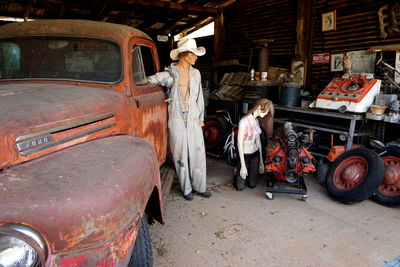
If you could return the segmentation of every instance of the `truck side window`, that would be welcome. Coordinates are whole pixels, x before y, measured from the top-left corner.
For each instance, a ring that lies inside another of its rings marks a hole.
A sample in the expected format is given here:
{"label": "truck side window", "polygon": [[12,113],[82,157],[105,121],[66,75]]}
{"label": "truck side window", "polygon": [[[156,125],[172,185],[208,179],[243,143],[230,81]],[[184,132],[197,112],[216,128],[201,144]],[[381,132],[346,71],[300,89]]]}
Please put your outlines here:
{"label": "truck side window", "polygon": [[150,47],[142,45],[138,45],[133,48],[133,65],[132,67],[133,71],[134,81],[136,85],[145,85],[146,83],[146,77],[149,76],[154,75],[156,72],[156,67],[152,50]]}
{"label": "truck side window", "polygon": [[18,75],[20,71],[20,62],[21,54],[19,46],[13,43],[9,43],[3,42],[5,43],[0,43],[0,78],[13,78],[18,77]]}

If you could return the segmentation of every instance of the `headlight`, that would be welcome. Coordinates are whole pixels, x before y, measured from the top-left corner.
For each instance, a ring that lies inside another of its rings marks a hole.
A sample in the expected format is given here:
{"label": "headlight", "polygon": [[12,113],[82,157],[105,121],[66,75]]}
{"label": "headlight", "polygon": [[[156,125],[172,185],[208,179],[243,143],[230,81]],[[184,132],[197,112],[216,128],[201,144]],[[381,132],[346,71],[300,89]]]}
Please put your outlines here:
{"label": "headlight", "polygon": [[28,227],[21,225],[4,225],[0,227],[0,267],[37,266],[41,263],[44,265],[45,257],[45,245],[44,241],[37,232]]}

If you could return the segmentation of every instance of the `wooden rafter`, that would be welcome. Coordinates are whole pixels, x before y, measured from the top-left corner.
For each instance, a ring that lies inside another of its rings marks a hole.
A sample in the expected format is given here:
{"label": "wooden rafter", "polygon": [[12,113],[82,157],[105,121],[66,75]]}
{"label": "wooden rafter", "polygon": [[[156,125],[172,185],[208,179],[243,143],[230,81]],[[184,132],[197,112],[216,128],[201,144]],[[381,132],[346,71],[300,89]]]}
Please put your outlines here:
{"label": "wooden rafter", "polygon": [[[214,8],[218,10],[218,13],[213,16],[214,17],[209,17],[202,21],[198,22],[194,25],[192,25],[182,31],[181,34],[185,36],[198,29],[213,21],[215,19],[219,19],[221,15],[222,9],[236,2],[236,0],[228,0],[224,2],[216,6],[218,7]],[[168,30],[164,30],[164,34],[167,34],[169,29]]]}
{"label": "wooden rafter", "polygon": [[182,34],[185,36],[197,30],[210,23],[214,20],[214,17],[207,17],[207,18],[203,20],[192,25],[186,29],[182,31]]}
{"label": "wooden rafter", "polygon": [[165,8],[173,10],[178,10],[191,13],[198,13],[200,14],[214,16],[218,14],[218,8],[208,7],[190,4],[182,4],[174,2],[161,1],[135,0],[129,0],[125,2],[128,4],[133,4],[148,7],[154,7]]}

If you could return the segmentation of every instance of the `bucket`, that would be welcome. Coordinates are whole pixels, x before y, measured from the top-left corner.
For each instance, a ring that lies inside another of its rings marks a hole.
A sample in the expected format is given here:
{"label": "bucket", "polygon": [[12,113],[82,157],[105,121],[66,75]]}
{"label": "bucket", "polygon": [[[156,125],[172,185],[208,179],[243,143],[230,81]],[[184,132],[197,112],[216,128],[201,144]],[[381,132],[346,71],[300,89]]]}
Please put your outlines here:
{"label": "bucket", "polygon": [[295,107],[299,107],[301,102],[300,95],[300,90],[301,86],[295,83],[285,83],[281,86],[279,104],[284,106]]}

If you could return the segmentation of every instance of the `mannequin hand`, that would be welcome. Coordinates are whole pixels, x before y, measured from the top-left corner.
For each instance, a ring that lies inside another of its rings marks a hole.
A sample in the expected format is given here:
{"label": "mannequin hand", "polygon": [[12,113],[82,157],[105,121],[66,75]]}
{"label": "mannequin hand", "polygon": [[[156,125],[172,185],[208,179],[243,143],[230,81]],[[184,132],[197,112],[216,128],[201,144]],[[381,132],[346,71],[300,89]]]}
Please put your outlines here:
{"label": "mannequin hand", "polygon": [[242,166],[240,170],[240,177],[244,180],[245,180],[248,174],[246,166]]}
{"label": "mannequin hand", "polygon": [[200,127],[203,127],[204,126],[204,122],[203,121],[199,121]]}
{"label": "mannequin hand", "polygon": [[259,173],[262,174],[263,174],[265,169],[264,170],[264,165],[262,161],[261,161],[259,165]]}

